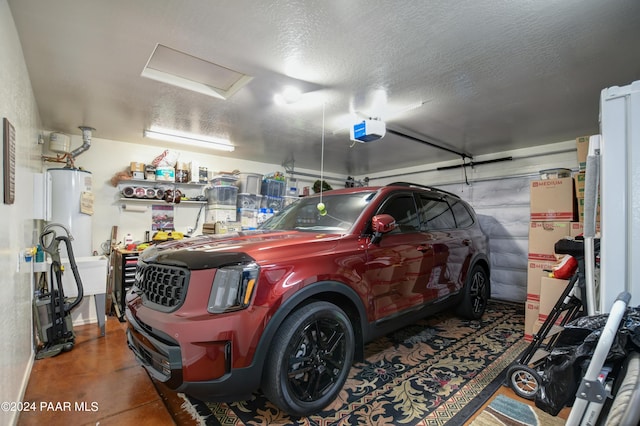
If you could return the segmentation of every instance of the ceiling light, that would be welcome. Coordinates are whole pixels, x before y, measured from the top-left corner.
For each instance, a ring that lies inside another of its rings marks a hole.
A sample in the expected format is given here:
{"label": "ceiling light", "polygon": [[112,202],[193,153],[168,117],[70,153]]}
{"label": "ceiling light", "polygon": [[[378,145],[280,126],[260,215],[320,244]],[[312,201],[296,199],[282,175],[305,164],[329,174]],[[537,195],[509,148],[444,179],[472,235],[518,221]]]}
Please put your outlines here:
{"label": "ceiling light", "polygon": [[278,105],[283,105],[295,103],[299,101],[302,96],[302,92],[297,88],[291,86],[287,86],[289,87],[284,88],[282,92],[274,95],[274,102]]}
{"label": "ceiling light", "polygon": [[236,148],[231,144],[229,140],[202,135],[186,133],[172,130],[144,130],[144,137],[160,140],[185,144],[231,152]]}

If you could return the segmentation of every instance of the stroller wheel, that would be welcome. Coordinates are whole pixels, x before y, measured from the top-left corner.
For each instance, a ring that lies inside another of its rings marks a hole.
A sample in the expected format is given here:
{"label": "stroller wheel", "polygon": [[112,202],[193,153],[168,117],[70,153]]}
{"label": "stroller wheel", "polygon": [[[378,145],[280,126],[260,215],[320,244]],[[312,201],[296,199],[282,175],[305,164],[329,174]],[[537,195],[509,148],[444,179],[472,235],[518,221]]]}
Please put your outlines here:
{"label": "stroller wheel", "polygon": [[533,369],[524,365],[516,364],[508,368],[507,375],[509,385],[518,396],[530,400],[534,399],[540,387],[542,380],[539,374]]}

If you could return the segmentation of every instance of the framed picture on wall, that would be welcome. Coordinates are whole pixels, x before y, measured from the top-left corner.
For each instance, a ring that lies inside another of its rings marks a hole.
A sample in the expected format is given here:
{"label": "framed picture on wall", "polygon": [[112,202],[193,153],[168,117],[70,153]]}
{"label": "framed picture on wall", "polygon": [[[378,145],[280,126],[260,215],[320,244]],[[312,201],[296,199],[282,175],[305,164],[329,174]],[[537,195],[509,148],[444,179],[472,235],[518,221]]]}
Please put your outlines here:
{"label": "framed picture on wall", "polygon": [[4,204],[13,204],[15,197],[15,130],[13,126],[6,117],[3,120],[3,175],[4,199]]}

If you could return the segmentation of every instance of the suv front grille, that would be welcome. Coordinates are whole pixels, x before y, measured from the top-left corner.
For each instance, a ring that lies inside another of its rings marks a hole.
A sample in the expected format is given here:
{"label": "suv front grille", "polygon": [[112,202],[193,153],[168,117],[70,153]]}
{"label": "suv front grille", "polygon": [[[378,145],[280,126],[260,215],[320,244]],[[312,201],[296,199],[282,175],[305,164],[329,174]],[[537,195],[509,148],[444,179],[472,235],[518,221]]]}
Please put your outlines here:
{"label": "suv front grille", "polygon": [[165,311],[170,311],[175,309],[181,305],[184,300],[186,293],[186,289],[189,279],[189,271],[180,267],[157,265],[151,265],[140,263],[137,267],[135,278],[135,285],[142,294],[143,302],[148,302],[154,305],[157,309]]}

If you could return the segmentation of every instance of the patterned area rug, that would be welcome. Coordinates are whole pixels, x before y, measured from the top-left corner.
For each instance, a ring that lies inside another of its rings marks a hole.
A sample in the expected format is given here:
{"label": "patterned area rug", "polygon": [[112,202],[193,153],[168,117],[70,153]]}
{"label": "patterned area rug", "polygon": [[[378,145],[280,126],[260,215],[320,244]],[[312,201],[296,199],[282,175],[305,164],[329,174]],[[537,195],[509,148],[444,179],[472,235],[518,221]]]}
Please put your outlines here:
{"label": "patterned area rug", "polygon": [[203,424],[214,425],[443,425],[450,421],[450,425],[461,425],[502,385],[504,378],[501,374],[520,354],[528,346],[523,337],[524,307],[519,305],[491,301],[485,314],[480,321],[463,320],[447,313],[428,318],[369,343],[366,347],[366,361],[353,364],[349,378],[336,401],[316,415],[302,418],[289,416],[276,408],[260,394],[255,394],[251,400],[234,403],[206,403],[186,397],[187,402],[200,414]]}
{"label": "patterned area rug", "polygon": [[479,414],[469,426],[560,426],[565,424],[565,420],[561,418],[552,416],[534,407],[502,395],[498,395],[491,402],[488,407]]}

